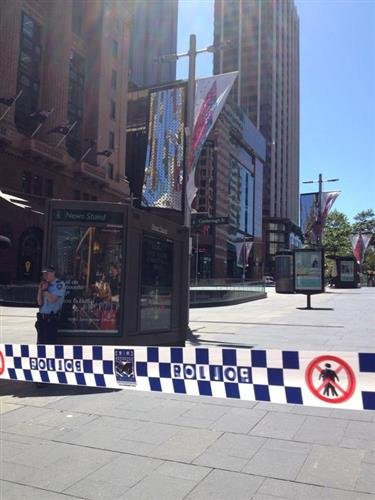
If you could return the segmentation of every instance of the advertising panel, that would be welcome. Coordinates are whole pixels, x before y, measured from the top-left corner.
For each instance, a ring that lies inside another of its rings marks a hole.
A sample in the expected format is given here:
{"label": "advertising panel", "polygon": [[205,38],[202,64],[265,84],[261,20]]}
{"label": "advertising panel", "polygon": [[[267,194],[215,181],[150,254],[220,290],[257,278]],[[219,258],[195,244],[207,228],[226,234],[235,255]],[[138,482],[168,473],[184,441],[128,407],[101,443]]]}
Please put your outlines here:
{"label": "advertising panel", "polygon": [[61,314],[59,332],[65,334],[73,333],[118,334],[120,327],[119,323],[121,298],[121,275],[124,262],[122,262],[123,246],[123,213],[94,210],[58,209],[53,211],[52,216],[54,223],[52,231],[51,252],[51,261],[57,265],[59,278],[65,282],[66,288],[66,293]]}
{"label": "advertising panel", "polygon": [[140,303],[140,327],[141,331],[169,329],[171,325],[172,299],[173,275],[173,242],[167,239],[145,234],[143,238],[142,247],[141,292]]}
{"label": "advertising panel", "polygon": [[341,281],[349,282],[353,282],[355,280],[354,269],[354,261],[349,261],[341,260],[340,263],[340,277]]}
{"label": "advertising panel", "polygon": [[295,291],[302,293],[320,293],[324,291],[323,260],[323,253],[321,249],[295,249],[295,256],[294,278],[295,286]]}

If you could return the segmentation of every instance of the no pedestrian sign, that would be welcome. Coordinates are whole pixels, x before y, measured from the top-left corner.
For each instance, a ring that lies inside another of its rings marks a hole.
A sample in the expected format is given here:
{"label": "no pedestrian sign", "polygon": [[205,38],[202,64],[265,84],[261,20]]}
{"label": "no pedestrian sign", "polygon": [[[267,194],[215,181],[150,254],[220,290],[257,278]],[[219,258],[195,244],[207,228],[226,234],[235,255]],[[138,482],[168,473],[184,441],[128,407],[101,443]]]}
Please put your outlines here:
{"label": "no pedestrian sign", "polygon": [[354,372],[348,363],[339,357],[331,355],[322,355],[313,359],[308,366],[305,373],[305,378],[307,386],[314,396],[326,402],[335,404],[344,402],[350,399],[355,391],[356,383]]}

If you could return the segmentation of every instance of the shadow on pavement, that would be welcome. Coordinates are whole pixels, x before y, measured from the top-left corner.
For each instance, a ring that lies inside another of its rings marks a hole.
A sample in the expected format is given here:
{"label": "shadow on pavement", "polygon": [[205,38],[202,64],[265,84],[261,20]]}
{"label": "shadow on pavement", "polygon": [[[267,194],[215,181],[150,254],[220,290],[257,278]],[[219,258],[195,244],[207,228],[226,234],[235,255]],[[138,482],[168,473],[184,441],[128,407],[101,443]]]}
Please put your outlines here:
{"label": "shadow on pavement", "polygon": [[[216,340],[206,340],[200,339],[200,335],[195,335],[189,328],[187,335],[187,339],[192,345],[197,346],[212,345],[217,347],[240,348],[245,348],[250,349],[254,347],[253,345],[245,344],[241,344],[229,342],[220,342]],[[223,333],[217,332],[218,334],[223,335],[228,335],[228,334],[232,335],[232,333]],[[214,332],[209,332],[212,333]]]}
{"label": "shadow on pavement", "polygon": [[[212,323],[217,324],[229,324],[246,325],[269,326],[276,326],[299,327],[303,327],[322,328],[320,327],[329,328],[345,328],[341,325],[316,325],[306,324],[286,323],[258,322],[248,322],[214,321],[204,320],[204,324],[208,324]],[[203,323],[203,321],[193,320],[195,321],[190,321],[190,323]],[[320,310],[335,310],[332,308],[323,308]],[[310,308],[313,309],[319,310],[319,308]],[[299,309],[307,309],[305,308],[296,308]],[[199,331],[197,329],[192,331]]]}
{"label": "shadow on pavement", "polygon": [[[332,311],[335,309],[333,308],[328,308],[310,307],[298,307],[295,309],[302,310],[313,310],[317,311],[321,310]],[[339,327],[333,326],[330,327],[334,328],[338,328]],[[313,326],[311,325],[310,325],[308,326]],[[343,326],[340,327],[343,328]]]}
{"label": "shadow on pavement", "polygon": [[9,380],[0,380],[0,395],[11,395],[18,398],[30,397],[53,396],[76,396],[88,394],[95,394],[107,392],[117,392],[122,389],[113,389],[90,387],[56,384],[28,382]]}

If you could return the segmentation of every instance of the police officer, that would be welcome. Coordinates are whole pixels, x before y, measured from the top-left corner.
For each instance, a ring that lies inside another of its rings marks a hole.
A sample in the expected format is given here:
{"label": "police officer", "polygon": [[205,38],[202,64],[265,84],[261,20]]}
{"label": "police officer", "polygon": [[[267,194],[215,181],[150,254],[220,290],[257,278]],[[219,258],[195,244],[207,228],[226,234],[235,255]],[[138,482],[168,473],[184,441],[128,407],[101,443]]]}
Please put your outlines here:
{"label": "police officer", "polygon": [[43,268],[42,273],[42,280],[38,286],[37,301],[39,307],[39,311],[37,314],[37,321],[35,325],[38,334],[37,339],[37,344],[54,344],[56,339],[59,316],[63,303],[65,294],[65,283],[56,277],[56,271],[54,267],[50,265]]}

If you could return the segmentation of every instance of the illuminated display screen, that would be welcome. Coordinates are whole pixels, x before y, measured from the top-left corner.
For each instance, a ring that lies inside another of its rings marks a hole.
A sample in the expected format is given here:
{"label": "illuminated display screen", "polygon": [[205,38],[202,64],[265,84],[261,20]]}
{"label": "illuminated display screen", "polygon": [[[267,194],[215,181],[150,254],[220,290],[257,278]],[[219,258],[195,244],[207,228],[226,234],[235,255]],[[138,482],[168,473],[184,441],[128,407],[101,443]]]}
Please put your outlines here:
{"label": "illuminated display screen", "polygon": [[184,133],[185,111],[185,87],[178,87],[150,93],[150,104],[147,147],[142,202],[142,206],[182,210],[183,177],[184,161]]}

